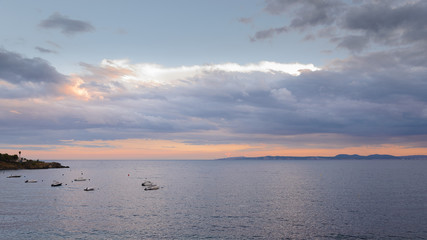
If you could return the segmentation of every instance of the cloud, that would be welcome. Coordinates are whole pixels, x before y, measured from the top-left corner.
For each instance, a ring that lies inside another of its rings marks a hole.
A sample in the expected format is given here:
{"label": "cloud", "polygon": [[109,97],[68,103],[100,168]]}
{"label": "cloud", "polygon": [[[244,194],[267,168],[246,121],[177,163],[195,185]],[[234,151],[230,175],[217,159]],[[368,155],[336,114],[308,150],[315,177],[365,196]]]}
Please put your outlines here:
{"label": "cloud", "polygon": [[337,18],[345,8],[345,4],[339,0],[314,1],[308,0],[266,0],[264,10],[268,13],[274,15],[288,15],[292,18],[288,26],[285,25],[279,28],[269,28],[271,29],[257,31],[251,39],[251,42],[275,37],[275,35],[283,34],[296,29],[300,31],[306,30],[307,28],[319,26],[326,26],[333,25],[336,21]]}
{"label": "cloud", "polygon": [[9,112],[11,113],[18,114],[23,114],[19,112],[14,110],[10,110]]}
{"label": "cloud", "polygon": [[279,88],[281,89],[272,89],[271,92],[272,96],[278,100],[279,101],[281,101],[285,103],[290,102],[294,102],[295,100],[294,96],[292,94],[288,89],[284,88]]}
{"label": "cloud", "polygon": [[77,33],[90,32],[95,30],[95,29],[90,23],[78,20],[70,19],[69,17],[62,15],[59,13],[54,13],[48,18],[42,21],[39,25],[40,27],[48,29],[58,29],[63,33],[68,35],[72,35]]}
{"label": "cloud", "polygon": [[117,92],[121,92],[125,90],[131,90],[135,88],[151,88],[171,85],[178,86],[183,84],[191,79],[211,73],[261,73],[299,75],[304,71],[315,71],[320,69],[311,64],[301,64],[297,63],[287,64],[266,61],[253,64],[242,65],[234,63],[185,66],[168,68],[155,64],[132,64],[125,60],[103,60],[99,67],[84,63],[80,65],[84,67],[88,74],[84,74],[80,76],[86,82],[81,86],[88,88],[92,93],[108,91],[106,93],[113,91]]}
{"label": "cloud", "polygon": [[53,47],[58,49],[62,47],[58,44],[52,41],[46,41],[46,43]]}
{"label": "cloud", "polygon": [[267,0],[265,10],[270,13],[276,15],[286,13],[293,10],[294,17],[291,22],[290,27],[295,28],[303,28],[307,26],[326,25],[332,24],[334,21],[336,16],[340,11],[344,4],[339,0],[316,1],[306,0],[302,0],[298,1],[294,0]]}
{"label": "cloud", "polygon": [[[0,120],[2,127],[16,133],[16,141],[25,141],[30,140],[18,136],[22,135],[32,136],[31,141],[36,140],[39,136],[43,136],[42,143],[59,141],[61,139],[78,139],[83,140],[106,139],[143,138],[175,138],[175,134],[192,135],[197,132],[214,131],[221,131],[222,127],[213,122],[219,115],[233,115],[223,111],[230,108],[227,103],[231,98],[240,97],[249,99],[249,92],[267,88],[265,82],[252,79],[251,75],[263,78],[267,76],[296,76],[300,74],[299,70],[319,70],[312,65],[294,64],[284,64],[269,62],[263,62],[256,64],[241,65],[232,63],[212,65],[192,66],[185,66],[174,68],[166,68],[159,65],[147,64],[134,64],[121,60],[105,60],[98,66],[82,64],[88,73],[69,77],[76,80],[75,85],[69,84],[63,87],[73,87],[73,91],[61,91],[68,94],[60,98],[47,96],[32,100],[6,99],[0,102],[0,109],[10,113]],[[22,113],[22,117],[17,117],[11,110]],[[78,93],[83,94],[80,100],[74,97]],[[247,79],[248,83],[241,83],[243,79]]]}
{"label": "cloud", "polygon": [[[120,118],[113,118],[119,126],[126,126],[137,131],[128,130],[136,137],[140,134],[145,137],[158,138],[159,134],[170,139],[180,136],[193,143],[207,141],[240,141],[252,135],[254,141],[266,141],[273,136],[282,139],[286,136],[319,135],[323,134],[348,137],[354,139],[379,143],[388,142],[393,139],[416,135],[427,135],[425,123],[425,107],[427,99],[424,93],[427,89],[424,78],[427,71],[421,65],[413,71],[408,66],[409,57],[401,57],[402,52],[395,52],[387,55],[373,54],[362,57],[354,57],[334,63],[330,69],[321,70],[308,65],[301,65],[298,69],[311,69],[316,71],[297,72],[286,69],[284,64],[267,62],[246,65],[228,64],[167,68],[157,65],[134,64],[124,61],[103,61],[98,70],[93,72],[97,77],[81,76],[84,82],[99,78],[100,74],[105,74],[104,80],[114,75],[113,80],[120,83],[120,88],[105,86],[108,82],[89,85],[88,93],[103,92],[104,103],[107,99]],[[99,71],[112,68],[118,70],[113,73]],[[105,114],[98,112],[95,116],[102,119]],[[210,137],[211,133],[217,133],[215,138]],[[120,77],[119,72],[127,72]],[[412,81],[407,81],[409,75]]]}
{"label": "cloud", "polygon": [[[427,73],[427,57],[415,48],[406,48],[387,52],[380,52],[338,60],[321,69],[310,64],[288,64],[272,62],[262,62],[243,65],[232,63],[170,67],[145,63],[133,63],[128,60],[104,60],[98,65],[80,63],[84,72],[65,77],[58,73],[43,60],[25,58],[17,54],[3,51],[0,57],[0,86],[6,94],[0,99],[0,143],[68,144],[64,139],[79,141],[134,139],[152,139],[174,141],[190,144],[273,144],[287,146],[322,147],[331,148],[354,146],[392,144],[407,144],[404,146],[426,146],[427,140],[427,83],[425,77]],[[30,84],[46,89],[59,83],[63,89],[55,94],[22,97],[10,96],[11,89],[23,89],[22,84]],[[41,69],[50,69],[50,80],[39,86],[42,78],[31,77]],[[26,67],[19,71],[17,66]]]}
{"label": "cloud", "polygon": [[[271,28],[257,31],[249,40],[254,41],[273,38],[277,35],[296,30],[302,32],[307,31],[314,32],[318,32],[317,37],[326,38],[332,42],[337,44],[338,47],[345,48],[353,52],[360,52],[375,45],[392,47],[423,43],[427,36],[427,2],[423,1],[356,1],[351,2],[339,0],[313,1],[305,0],[300,1],[290,0],[265,0],[265,11],[270,14],[275,15],[282,15],[290,18],[290,23],[279,28]],[[312,33],[309,37],[311,39],[315,37]]]}
{"label": "cloud", "polygon": [[420,41],[425,41],[427,34],[427,3],[424,1],[419,1],[417,2],[404,4],[397,6],[390,5],[389,3],[383,2],[369,3],[358,6],[350,7],[344,16],[343,15],[341,26],[345,29],[353,31],[360,31],[368,38],[375,42],[388,45],[394,45],[405,44]]}
{"label": "cloud", "polygon": [[45,60],[40,58],[27,58],[16,53],[0,49],[0,90],[2,93],[0,99],[24,99],[40,97],[59,97],[63,95],[65,86],[69,85],[70,83],[68,76],[61,74]]}
{"label": "cloud", "polygon": [[11,52],[4,50],[0,50],[0,79],[1,79],[12,84],[26,84],[30,83],[33,84],[56,83],[61,83],[66,81],[66,77],[58,72],[46,61],[40,58],[26,58],[16,53]]}
{"label": "cloud", "polygon": [[241,17],[243,18],[239,18],[238,21],[239,22],[244,24],[248,24],[252,23],[253,19],[252,21],[252,18],[247,18]]}
{"label": "cloud", "polygon": [[284,27],[275,28],[271,28],[269,29],[256,32],[254,36],[250,38],[252,42],[254,42],[258,40],[261,40],[271,38],[275,36],[276,35],[284,33],[288,31],[288,29],[285,25]]}
{"label": "cloud", "polygon": [[361,52],[368,46],[369,40],[367,37],[363,36],[353,35],[348,35],[350,36],[346,36],[339,39],[339,42],[337,46],[340,48],[345,48],[350,50],[355,53],[357,53]]}
{"label": "cloud", "polygon": [[58,53],[56,51],[48,49],[41,47],[35,47],[35,49],[42,53]]}

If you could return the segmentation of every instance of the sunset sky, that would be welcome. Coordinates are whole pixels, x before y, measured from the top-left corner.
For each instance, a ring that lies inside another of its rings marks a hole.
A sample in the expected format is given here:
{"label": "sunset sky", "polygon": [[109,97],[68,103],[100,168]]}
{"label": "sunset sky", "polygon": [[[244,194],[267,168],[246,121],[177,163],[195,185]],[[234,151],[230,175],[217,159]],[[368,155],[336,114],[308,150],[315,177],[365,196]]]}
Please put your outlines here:
{"label": "sunset sky", "polygon": [[407,0],[386,1],[342,0],[291,0],[141,1],[137,0],[105,1],[96,0],[86,1],[25,1],[0,1],[0,153],[17,154],[20,150],[26,158],[48,160],[77,159],[209,159],[237,156],[285,155],[290,156],[331,156],[342,153],[363,155],[374,154],[412,155],[427,154],[427,1]]}

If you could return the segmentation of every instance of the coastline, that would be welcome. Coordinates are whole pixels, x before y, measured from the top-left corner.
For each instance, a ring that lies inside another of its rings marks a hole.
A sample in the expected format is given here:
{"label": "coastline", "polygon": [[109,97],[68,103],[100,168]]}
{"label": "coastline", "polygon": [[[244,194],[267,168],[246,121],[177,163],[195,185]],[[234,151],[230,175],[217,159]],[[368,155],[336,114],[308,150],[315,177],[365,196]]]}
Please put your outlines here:
{"label": "coastline", "polygon": [[217,160],[427,160],[427,155],[421,155],[399,156],[387,155],[375,154],[364,156],[355,154],[351,155],[347,154],[340,154],[335,156],[302,156],[304,157],[298,156],[271,156],[251,157],[247,157],[243,156],[239,157],[232,157],[216,159]]}
{"label": "coastline", "polygon": [[61,164],[57,162],[45,162],[37,160],[36,161],[32,160],[28,160],[24,162],[18,162],[0,161],[0,170],[10,170],[31,169],[40,169],[59,168],[69,168],[69,166],[64,166]]}

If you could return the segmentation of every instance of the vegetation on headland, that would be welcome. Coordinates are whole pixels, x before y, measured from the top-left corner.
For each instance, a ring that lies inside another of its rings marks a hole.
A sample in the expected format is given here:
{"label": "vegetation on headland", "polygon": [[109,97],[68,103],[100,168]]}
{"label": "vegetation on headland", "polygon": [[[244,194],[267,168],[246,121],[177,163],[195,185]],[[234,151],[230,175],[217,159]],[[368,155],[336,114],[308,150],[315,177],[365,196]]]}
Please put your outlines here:
{"label": "vegetation on headland", "polygon": [[0,170],[7,170],[28,169],[38,169],[59,168],[68,168],[68,166],[64,166],[57,162],[45,162],[37,160],[30,160],[24,159],[23,161],[19,161],[19,157],[17,155],[13,155],[5,154],[0,153]]}
{"label": "vegetation on headland", "polygon": [[403,160],[420,159],[427,160],[427,155],[420,155],[402,156],[384,155],[376,154],[365,156],[358,155],[356,154],[352,155],[344,154],[338,154],[340,155],[326,157],[316,156],[297,157],[291,156],[274,156],[252,157],[233,157],[217,159],[218,160],[378,160],[382,159],[393,160]]}

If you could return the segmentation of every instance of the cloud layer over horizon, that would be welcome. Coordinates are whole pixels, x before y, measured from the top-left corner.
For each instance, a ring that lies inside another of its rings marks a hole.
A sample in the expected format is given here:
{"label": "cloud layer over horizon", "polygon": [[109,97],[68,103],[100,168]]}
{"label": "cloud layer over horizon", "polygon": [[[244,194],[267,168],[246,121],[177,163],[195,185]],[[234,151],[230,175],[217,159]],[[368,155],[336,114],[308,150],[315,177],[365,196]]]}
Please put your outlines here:
{"label": "cloud layer over horizon", "polygon": [[244,66],[230,63],[226,64],[169,68],[151,64],[133,64],[125,60],[104,60],[98,66],[82,63],[85,73],[65,77],[42,59],[31,59],[3,50],[0,54],[0,91],[9,94],[2,94],[0,101],[2,136],[0,141],[4,144],[64,144],[64,140],[72,139],[78,141],[126,139],[132,138],[173,140],[195,144],[262,143],[273,143],[287,145],[313,145],[325,147],[350,146],[369,144],[409,144],[413,146],[424,146],[427,134],[427,84],[425,78],[427,70],[423,65],[407,67],[413,56],[408,57],[401,52],[372,54],[362,57],[354,57],[335,62],[325,69],[320,69],[311,65],[264,62]]}
{"label": "cloud layer over horizon", "polygon": [[[270,61],[266,59],[247,63],[225,62],[181,65],[172,67],[152,62],[139,62],[131,58],[118,59],[103,57],[97,63],[81,60],[78,64],[79,70],[71,74],[61,73],[55,65],[42,58],[32,57],[4,48],[0,49],[0,146],[25,145],[30,148],[36,145],[71,145],[81,142],[137,139],[161,141],[171,141],[195,145],[236,144],[270,144],[287,148],[338,148],[391,145],[406,148],[427,148],[427,1],[357,1],[351,2],[335,0],[323,1],[266,0],[262,11],[265,15],[278,17],[287,16],[281,25],[260,27],[257,17],[236,16],[237,24],[252,24],[252,34],[246,40],[255,46],[294,32],[302,33],[304,41],[327,40],[340,50],[345,49],[349,55],[328,61],[323,67],[308,63]],[[55,29],[66,35],[95,31],[95,27],[87,21],[82,21],[57,13],[39,22],[39,28]],[[61,53],[37,46],[32,49],[53,56]],[[100,145],[86,145],[93,148]]]}

